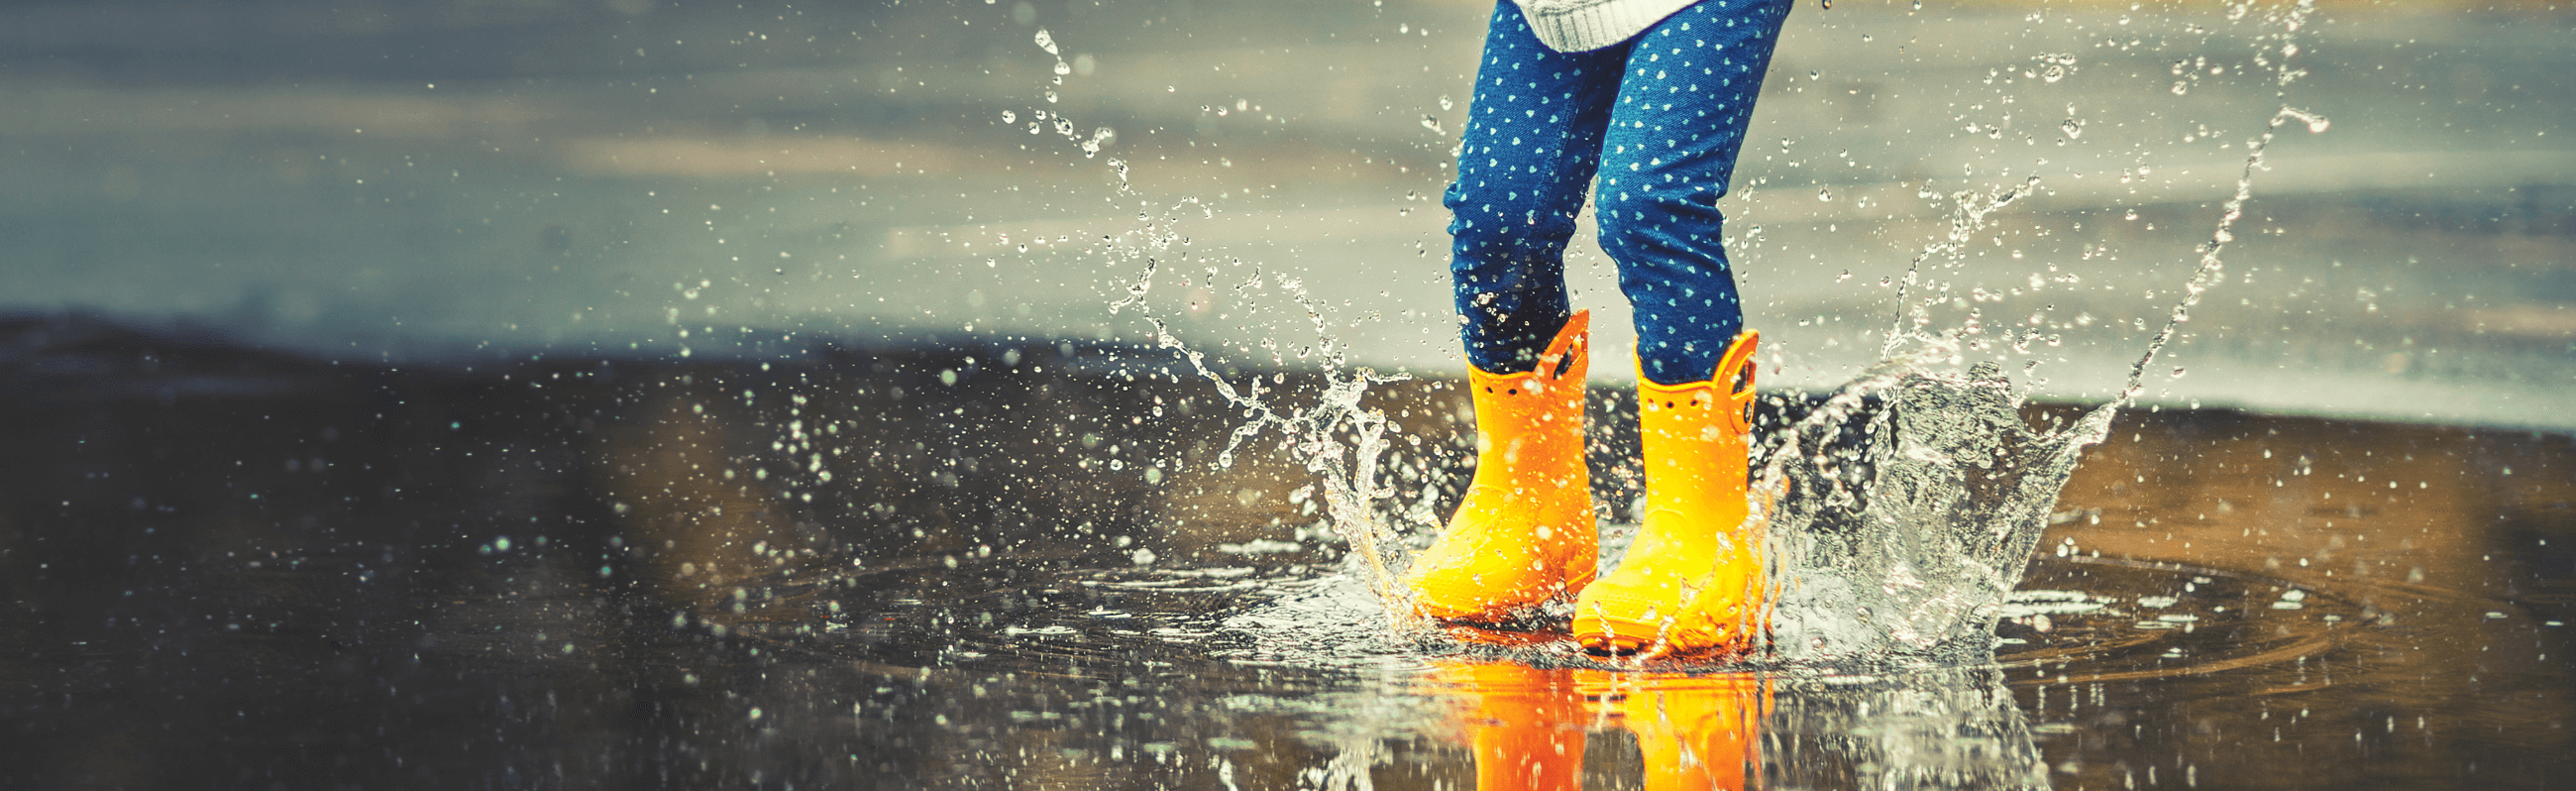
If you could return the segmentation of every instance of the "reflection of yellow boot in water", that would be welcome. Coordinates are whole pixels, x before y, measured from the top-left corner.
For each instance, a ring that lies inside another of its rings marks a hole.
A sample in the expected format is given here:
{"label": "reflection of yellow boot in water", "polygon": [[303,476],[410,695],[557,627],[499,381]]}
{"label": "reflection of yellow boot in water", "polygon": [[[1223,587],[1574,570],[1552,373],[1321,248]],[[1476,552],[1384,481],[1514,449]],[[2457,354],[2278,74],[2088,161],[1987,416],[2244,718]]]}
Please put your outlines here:
{"label": "reflection of yellow boot in water", "polygon": [[1439,661],[1429,680],[1455,689],[1472,703],[1462,714],[1474,749],[1478,791],[1572,791],[1580,788],[1585,742],[1585,701],[1569,670],[1545,670],[1517,664]]}
{"label": "reflection of yellow boot in water", "polygon": [[1588,365],[1588,310],[1571,316],[1529,373],[1498,375],[1471,368],[1470,383],[1479,440],[1479,462],[1464,500],[1437,541],[1415,557],[1409,581],[1418,608],[1429,617],[1450,621],[1498,622],[1552,599],[1580,591],[1594,577],[1597,544],[1584,451],[1583,381]]}
{"label": "reflection of yellow boot in water", "polygon": [[1643,791],[1733,791],[1746,788],[1747,768],[1758,765],[1758,723],[1767,708],[1767,684],[1753,676],[1665,676],[1621,679],[1622,694],[1602,694],[1604,713],[1618,716],[1621,724],[1637,736],[1643,772]]}
{"label": "reflection of yellow boot in water", "polygon": [[1586,647],[1598,651],[1662,655],[1712,651],[1730,653],[1749,649],[1765,625],[1763,526],[1744,524],[1748,511],[1746,494],[1756,332],[1740,334],[1722,356],[1711,381],[1662,386],[1640,376],[1639,395],[1647,512],[1624,560],[1612,573],[1584,591],[1576,606],[1573,633]]}

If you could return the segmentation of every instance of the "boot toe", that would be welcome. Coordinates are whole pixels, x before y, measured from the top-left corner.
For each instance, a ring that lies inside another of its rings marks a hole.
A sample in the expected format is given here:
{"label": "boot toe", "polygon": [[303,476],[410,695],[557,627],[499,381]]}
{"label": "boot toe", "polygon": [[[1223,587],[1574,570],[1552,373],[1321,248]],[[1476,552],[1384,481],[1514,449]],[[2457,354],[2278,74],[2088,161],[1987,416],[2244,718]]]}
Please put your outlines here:
{"label": "boot toe", "polygon": [[1692,600],[1677,586],[1616,586],[1607,582],[1587,592],[1578,603],[1573,627],[1576,638],[1587,649],[1595,653],[1665,655],[1738,650],[1748,643],[1738,620],[1743,601]]}
{"label": "boot toe", "polygon": [[1676,619],[1671,618],[1676,606],[1644,591],[1614,589],[1606,582],[1588,591],[1578,602],[1572,628],[1579,642],[1590,651],[1617,654],[1633,654],[1651,650],[1660,642],[1669,642]]}
{"label": "boot toe", "polygon": [[1532,580],[1508,580],[1505,575],[1482,572],[1470,564],[1430,569],[1409,580],[1416,607],[1425,615],[1437,620],[1470,623],[1498,623],[1544,602],[1553,590]]}

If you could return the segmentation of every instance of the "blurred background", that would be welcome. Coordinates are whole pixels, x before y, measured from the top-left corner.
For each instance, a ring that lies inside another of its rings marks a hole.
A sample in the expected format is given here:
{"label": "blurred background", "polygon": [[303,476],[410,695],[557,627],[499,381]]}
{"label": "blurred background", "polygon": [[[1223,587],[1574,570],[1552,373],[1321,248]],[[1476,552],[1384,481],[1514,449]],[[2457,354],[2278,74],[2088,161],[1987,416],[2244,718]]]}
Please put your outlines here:
{"label": "blurred background", "polygon": [[[547,356],[789,355],[804,342],[965,336],[1150,340],[1153,326],[1114,304],[1135,290],[1192,347],[1248,364],[1314,365],[1336,350],[1360,364],[1446,376],[1457,369],[1440,204],[1488,4],[1464,1],[982,0],[825,4],[551,0],[110,2],[0,3],[0,313],[87,317],[343,360],[401,364]],[[2047,396],[2100,400],[2114,395],[2189,283],[2243,174],[2252,189],[2215,282],[2143,384],[2150,402],[2489,425],[2576,428],[2576,150],[2563,140],[2576,105],[2566,3],[2321,2],[2296,26],[2293,3],[1844,1],[1794,12],[1743,155],[1726,227],[1755,326],[1770,334],[1771,385],[1830,388],[1872,363],[1902,315],[1964,340],[1963,357],[2001,359]],[[1627,342],[1609,265],[1586,238],[1573,253],[1578,304],[1602,310],[1611,343]],[[1972,223],[1962,211],[2027,183],[2024,194]],[[2270,132],[2265,169],[2247,170],[2249,142]]]}

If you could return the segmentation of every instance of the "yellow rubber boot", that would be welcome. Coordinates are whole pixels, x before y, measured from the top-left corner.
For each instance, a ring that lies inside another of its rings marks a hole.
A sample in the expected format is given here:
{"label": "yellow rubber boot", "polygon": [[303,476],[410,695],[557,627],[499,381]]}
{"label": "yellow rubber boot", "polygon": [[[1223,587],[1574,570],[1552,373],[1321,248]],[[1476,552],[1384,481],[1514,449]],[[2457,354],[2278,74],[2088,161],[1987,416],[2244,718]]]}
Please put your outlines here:
{"label": "yellow rubber boot", "polygon": [[1486,623],[1506,621],[1549,600],[1574,595],[1593,579],[1597,557],[1597,538],[1584,455],[1583,381],[1588,368],[1588,311],[1578,311],[1568,320],[1529,373],[1497,375],[1471,368],[1470,383],[1479,443],[1478,465],[1463,501],[1436,542],[1416,556],[1408,580],[1418,610],[1438,620]]}
{"label": "yellow rubber boot", "polygon": [[1739,652],[1750,647],[1765,625],[1763,526],[1745,524],[1749,510],[1746,495],[1756,333],[1747,330],[1730,344],[1710,381],[1667,386],[1639,377],[1640,420],[1647,508],[1639,532],[1621,565],[1579,597],[1573,624],[1574,636],[1592,651],[1654,655]]}

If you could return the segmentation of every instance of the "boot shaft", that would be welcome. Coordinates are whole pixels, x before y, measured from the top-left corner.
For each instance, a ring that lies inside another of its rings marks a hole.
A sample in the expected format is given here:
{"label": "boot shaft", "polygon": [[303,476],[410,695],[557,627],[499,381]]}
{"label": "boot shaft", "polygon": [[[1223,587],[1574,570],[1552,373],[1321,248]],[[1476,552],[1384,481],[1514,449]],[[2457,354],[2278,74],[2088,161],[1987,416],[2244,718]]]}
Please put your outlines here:
{"label": "boot shaft", "polygon": [[1469,380],[1477,430],[1478,481],[1527,483],[1535,475],[1562,485],[1569,470],[1588,482],[1582,459],[1586,432],[1583,401],[1588,364],[1588,311],[1579,311],[1570,318],[1529,373],[1494,374],[1470,366]]}
{"label": "boot shaft", "polygon": [[1639,375],[1640,426],[1648,513],[1667,512],[1719,532],[1736,533],[1747,511],[1745,498],[1755,374],[1754,356],[1759,334],[1748,330],[1731,343],[1710,380],[1673,385],[1658,384]]}

